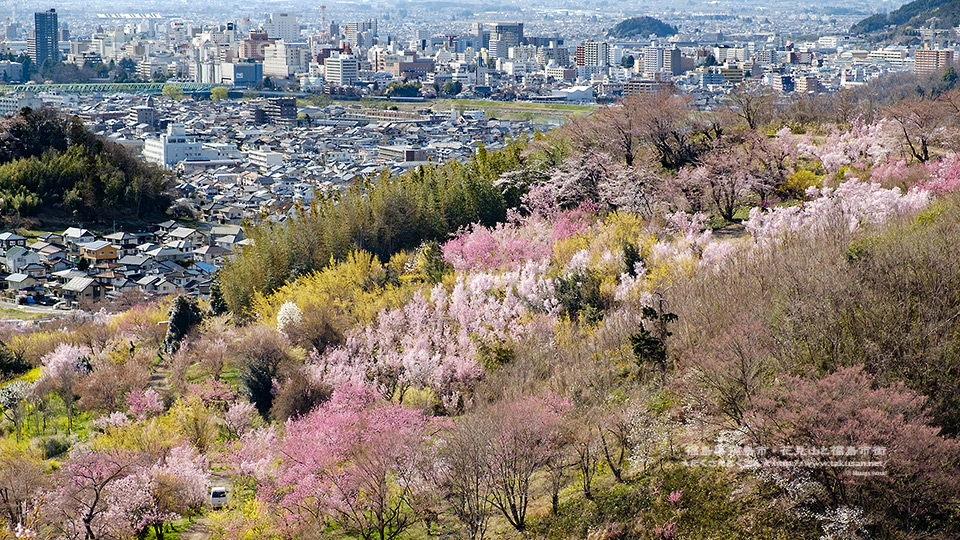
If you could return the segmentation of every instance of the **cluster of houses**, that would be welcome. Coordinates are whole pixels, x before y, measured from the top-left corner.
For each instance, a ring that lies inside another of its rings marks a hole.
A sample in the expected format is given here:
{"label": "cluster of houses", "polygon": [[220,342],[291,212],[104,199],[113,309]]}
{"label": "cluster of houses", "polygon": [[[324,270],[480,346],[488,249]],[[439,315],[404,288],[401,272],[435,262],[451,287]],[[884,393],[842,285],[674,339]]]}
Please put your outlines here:
{"label": "cluster of houses", "polygon": [[186,294],[207,298],[215,273],[224,260],[246,242],[242,228],[235,225],[214,225],[202,230],[184,226],[171,220],[156,226],[154,231],[119,232],[98,236],[85,228],[71,227],[60,233],[42,233],[31,244],[27,238],[13,232],[0,232],[0,257],[2,294],[6,300],[21,303],[37,303],[67,307],[117,297],[129,291],[150,295]]}

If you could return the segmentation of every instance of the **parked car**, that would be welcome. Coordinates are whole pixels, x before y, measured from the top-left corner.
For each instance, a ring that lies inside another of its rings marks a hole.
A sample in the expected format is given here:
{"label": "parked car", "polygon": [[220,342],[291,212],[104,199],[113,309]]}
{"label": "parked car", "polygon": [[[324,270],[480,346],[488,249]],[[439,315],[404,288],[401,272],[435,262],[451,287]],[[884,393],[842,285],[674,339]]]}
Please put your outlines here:
{"label": "parked car", "polygon": [[211,503],[212,507],[216,509],[221,508],[226,505],[227,501],[227,489],[224,487],[212,487],[211,490]]}

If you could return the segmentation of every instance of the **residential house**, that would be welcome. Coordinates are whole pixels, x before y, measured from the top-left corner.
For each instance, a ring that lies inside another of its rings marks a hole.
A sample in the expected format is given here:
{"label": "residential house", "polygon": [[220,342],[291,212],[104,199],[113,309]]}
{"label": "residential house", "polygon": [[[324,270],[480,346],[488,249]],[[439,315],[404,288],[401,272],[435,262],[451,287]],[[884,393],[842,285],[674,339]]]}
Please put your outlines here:
{"label": "residential house", "polygon": [[8,289],[16,291],[21,291],[31,289],[39,285],[40,281],[36,278],[27,274],[21,273],[13,273],[6,277],[5,280],[8,286]]}
{"label": "residential house", "polygon": [[96,241],[95,235],[87,229],[72,227],[65,230],[62,236],[64,244],[73,252],[79,252],[79,246],[87,243]]}
{"label": "residential house", "polygon": [[80,245],[80,253],[82,257],[94,262],[118,260],[118,248],[109,242],[100,240],[90,242]]}
{"label": "residential house", "polygon": [[153,269],[156,265],[155,260],[148,256],[136,255],[126,255],[116,262],[123,267],[124,272],[127,276],[143,274]]}
{"label": "residential house", "polygon": [[161,275],[148,275],[137,281],[137,284],[143,291],[163,295],[173,294],[176,290],[176,286]]}
{"label": "residential house", "polygon": [[180,227],[167,233],[166,238],[167,243],[178,241],[187,242],[190,246],[190,250],[205,243],[205,236],[200,232],[194,229],[185,227]]}
{"label": "residential house", "polygon": [[63,245],[64,241],[63,235],[50,232],[42,233],[38,236],[38,241],[46,242],[50,244]]}
{"label": "residential house", "polygon": [[17,246],[24,247],[26,246],[26,238],[15,233],[11,232],[0,233],[0,248],[5,251]]}
{"label": "residential house", "polygon": [[47,272],[47,268],[43,264],[37,263],[30,263],[23,266],[20,270],[20,272],[29,275],[38,279],[46,278]]}
{"label": "residential house", "polygon": [[104,236],[104,239],[114,245],[118,247],[120,257],[136,253],[136,247],[140,244],[141,237],[132,233],[124,232],[117,232]]}
{"label": "residential house", "polygon": [[64,299],[74,302],[84,300],[96,300],[100,298],[103,290],[102,285],[92,278],[88,277],[75,277],[62,287],[62,294]]}
{"label": "residential house", "polygon": [[12,273],[22,273],[22,268],[27,265],[40,262],[40,258],[38,254],[32,250],[22,246],[14,246],[7,250],[2,259],[2,263],[5,270]]}
{"label": "residential house", "polygon": [[210,246],[208,245],[193,250],[194,258],[207,264],[214,265],[220,264],[222,261],[224,256],[230,252],[217,245]]}
{"label": "residential house", "polygon": [[68,270],[53,271],[50,275],[58,284],[64,285],[73,279],[79,277],[88,277],[86,273],[75,269],[66,269]]}

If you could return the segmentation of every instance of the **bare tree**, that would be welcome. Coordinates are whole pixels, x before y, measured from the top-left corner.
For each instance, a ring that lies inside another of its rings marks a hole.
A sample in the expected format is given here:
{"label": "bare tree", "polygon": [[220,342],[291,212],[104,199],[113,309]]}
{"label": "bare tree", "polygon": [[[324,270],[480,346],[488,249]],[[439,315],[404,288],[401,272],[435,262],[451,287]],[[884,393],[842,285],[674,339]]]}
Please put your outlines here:
{"label": "bare tree", "polygon": [[918,99],[912,99],[887,108],[884,113],[898,124],[903,138],[904,144],[910,155],[922,164],[930,159],[930,147],[942,138],[951,118],[950,107],[940,100]]}
{"label": "bare tree", "polygon": [[440,454],[446,473],[442,481],[446,498],[454,514],[465,525],[467,536],[470,540],[480,540],[484,537],[492,510],[490,501],[491,477],[492,472],[489,437],[490,433],[489,424],[477,416],[465,416],[445,438]]}
{"label": "bare tree", "polygon": [[729,101],[728,105],[731,111],[740,119],[745,122],[750,130],[755,130],[769,121],[771,117],[775,96],[771,90],[761,86],[756,86],[745,82],[739,84],[727,97]]}

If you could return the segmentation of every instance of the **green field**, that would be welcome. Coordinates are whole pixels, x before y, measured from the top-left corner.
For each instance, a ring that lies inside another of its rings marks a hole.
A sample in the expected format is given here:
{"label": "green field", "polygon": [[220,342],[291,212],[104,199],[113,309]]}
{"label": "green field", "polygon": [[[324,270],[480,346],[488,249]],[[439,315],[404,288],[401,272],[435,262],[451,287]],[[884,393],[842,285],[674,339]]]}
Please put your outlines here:
{"label": "green field", "polygon": [[415,111],[429,108],[435,111],[447,111],[454,108],[460,111],[475,110],[483,110],[487,117],[508,120],[519,120],[548,123],[562,123],[567,117],[577,114],[588,114],[598,107],[591,105],[578,105],[562,103],[537,103],[517,101],[473,100],[449,99],[436,99],[419,102],[400,102],[367,99],[355,100],[312,100],[300,99],[297,106],[321,106],[332,103],[346,107],[357,106],[378,109],[395,109],[403,111]]}

